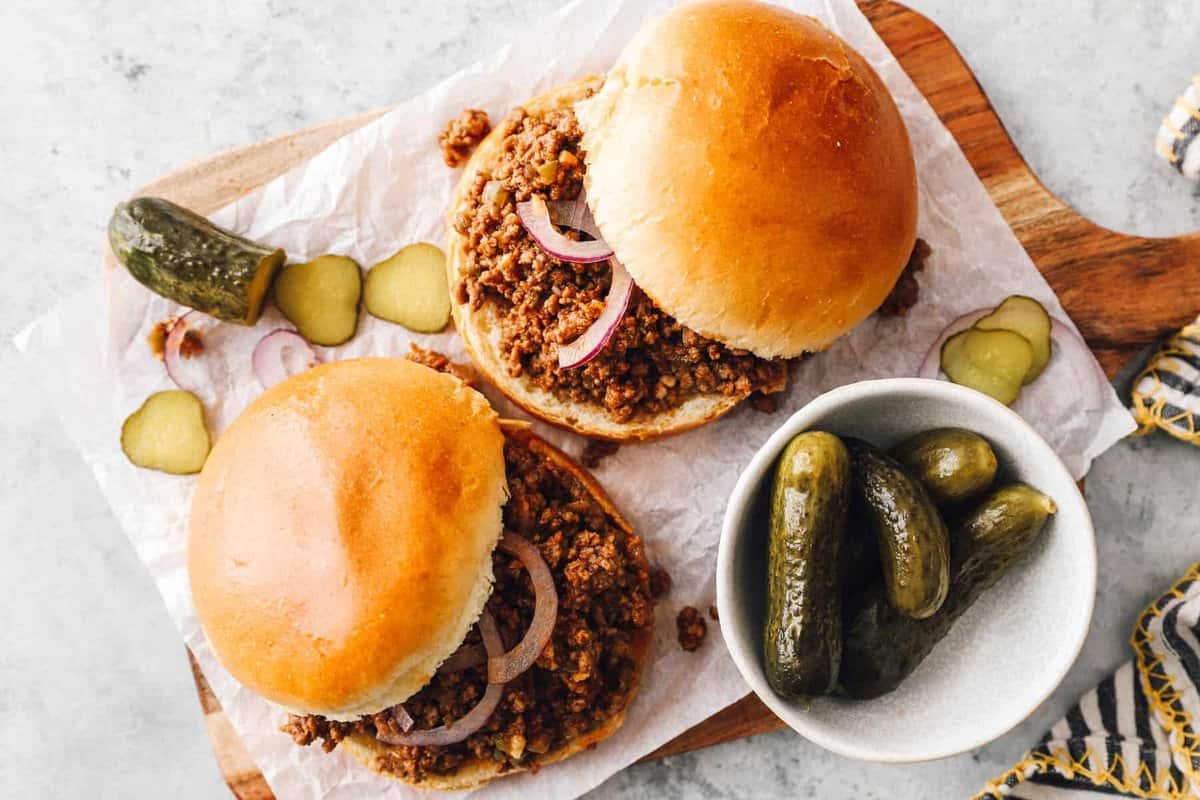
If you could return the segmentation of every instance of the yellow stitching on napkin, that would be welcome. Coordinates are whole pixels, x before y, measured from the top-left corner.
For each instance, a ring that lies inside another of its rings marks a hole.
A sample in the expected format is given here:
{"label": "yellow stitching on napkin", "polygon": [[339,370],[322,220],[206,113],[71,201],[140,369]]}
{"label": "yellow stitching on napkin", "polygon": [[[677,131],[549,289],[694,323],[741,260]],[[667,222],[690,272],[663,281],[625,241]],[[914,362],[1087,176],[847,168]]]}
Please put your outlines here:
{"label": "yellow stitching on napkin", "polygon": [[1176,106],[1177,106],[1187,111],[1190,115],[1200,121],[1200,110],[1191,105],[1182,95],[1176,99]]}
{"label": "yellow stitching on napkin", "polygon": [[1179,333],[1169,339],[1135,379],[1133,384],[1136,388],[1144,378],[1150,378],[1153,382],[1149,392],[1131,391],[1132,414],[1139,426],[1134,435],[1143,436],[1159,428],[1174,437],[1194,445],[1200,445],[1200,433],[1195,416],[1186,410],[1168,417],[1163,416],[1166,400],[1156,396],[1163,386],[1159,377],[1160,372],[1174,372],[1166,362],[1173,356],[1193,356],[1193,350],[1185,345],[1184,340],[1200,341],[1200,325],[1194,323],[1184,327]]}
{"label": "yellow stitching on napkin", "polygon": [[[1114,754],[1106,769],[1096,770],[1086,763],[1095,760],[1092,749],[1085,749],[1082,760],[1076,761],[1065,748],[1057,748],[1047,753],[1033,753],[1007,772],[990,782],[973,800],[984,800],[1003,795],[1002,790],[1010,789],[1036,774],[1057,771],[1069,780],[1082,779],[1097,787],[1107,787],[1144,800],[1194,800],[1194,796],[1178,785],[1168,770],[1160,771],[1156,778],[1144,760],[1131,775],[1121,754]],[[1149,790],[1142,788],[1143,780],[1151,786]],[[1015,781],[1009,786],[1008,781],[1015,777]]]}
{"label": "yellow stitching on napkin", "polygon": [[1164,117],[1162,121],[1162,126],[1172,133],[1174,138],[1178,139],[1183,138],[1185,135],[1182,130],[1177,127],[1168,117]]}
{"label": "yellow stitching on napkin", "polygon": [[1158,152],[1172,164],[1176,164],[1179,160],[1179,156],[1174,153],[1174,151],[1159,139],[1156,139],[1155,145]]}
{"label": "yellow stitching on napkin", "polygon": [[1170,600],[1183,600],[1186,586],[1200,579],[1200,563],[1196,563],[1163,597],[1150,605],[1140,617],[1131,638],[1131,643],[1135,650],[1138,670],[1150,708],[1162,721],[1168,732],[1168,739],[1172,752],[1179,757],[1176,761],[1187,781],[1193,785],[1200,781],[1200,776],[1193,767],[1200,748],[1200,738],[1193,729],[1191,715],[1184,710],[1179,700],[1182,693],[1172,685],[1171,679],[1163,667],[1164,656],[1154,653],[1150,645],[1153,638],[1149,631],[1151,621],[1163,615]]}

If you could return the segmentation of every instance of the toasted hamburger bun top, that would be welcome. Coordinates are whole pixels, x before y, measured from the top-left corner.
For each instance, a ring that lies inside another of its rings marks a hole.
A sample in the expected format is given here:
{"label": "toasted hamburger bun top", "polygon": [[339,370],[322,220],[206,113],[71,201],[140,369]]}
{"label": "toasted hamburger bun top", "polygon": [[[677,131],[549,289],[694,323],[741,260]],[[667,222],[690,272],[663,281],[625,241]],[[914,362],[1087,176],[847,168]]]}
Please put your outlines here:
{"label": "toasted hamburger bun top", "polygon": [[873,312],[888,295],[914,246],[917,217],[917,183],[912,152],[903,120],[887,89],[865,60],[817,20],[766,4],[741,0],[685,4],[645,26],[625,49],[597,95],[576,105],[586,153],[588,202],[604,237],[638,284],[659,306],[694,331],[765,358],[790,357],[821,349]]}
{"label": "toasted hamburger bun top", "polygon": [[365,358],[317,366],[270,389],[249,406],[219,438],[202,471],[192,500],[187,565],[198,616],[218,660],[240,683],[293,712],[347,721],[400,703],[424,686],[440,663],[458,647],[481,612],[492,585],[491,555],[502,532],[501,509],[508,493],[500,421],[483,396],[455,378],[402,359]]}

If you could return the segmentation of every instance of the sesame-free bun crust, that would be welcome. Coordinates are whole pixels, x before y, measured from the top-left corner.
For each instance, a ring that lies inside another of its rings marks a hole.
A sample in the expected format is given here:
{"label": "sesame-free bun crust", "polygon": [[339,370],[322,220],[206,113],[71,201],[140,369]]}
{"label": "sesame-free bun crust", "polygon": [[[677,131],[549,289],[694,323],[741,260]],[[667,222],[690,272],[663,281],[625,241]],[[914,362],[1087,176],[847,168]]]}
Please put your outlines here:
{"label": "sesame-free bun crust", "polygon": [[720,0],[682,5],[645,26],[626,47],[598,93],[575,107],[584,135],[587,199],[601,232],[642,290],[682,324],[704,335],[765,358],[792,357],[823,348],[872,313],[889,294],[914,247],[917,218],[917,180],[909,139],[899,111],[881,80],[861,56],[813,18],[749,0]]}
{"label": "sesame-free bun crust", "polygon": [[[475,789],[497,778],[523,771],[523,769],[504,769],[494,760],[467,759],[454,773],[446,775],[429,775],[418,781],[412,781],[389,768],[386,756],[391,747],[367,735],[356,733],[344,740],[340,745],[358,761],[378,773],[424,790],[446,791]],[[506,437],[518,438],[537,454],[549,461],[561,471],[572,475],[598,503],[615,524],[627,533],[632,533],[630,526],[621,516],[599,483],[584,469],[564,453],[538,437],[525,424],[501,421]],[[559,761],[590,748],[615,733],[624,722],[628,705],[632,701],[637,689],[636,683],[628,696],[625,708],[595,728],[566,743],[557,749],[536,758],[539,767]],[[639,676],[650,646],[651,632],[646,628],[632,641],[633,655],[639,666]]]}
{"label": "sesame-free bun crust", "polygon": [[[600,405],[576,402],[539,388],[526,376],[509,376],[500,342],[501,336],[499,315],[494,304],[485,303],[475,310],[468,304],[451,303],[455,324],[477,369],[515,404],[546,422],[591,437],[616,441],[649,439],[685,431],[713,420],[732,410],[747,395],[694,395],[677,407],[657,414],[639,416],[625,423],[612,419]],[[465,167],[450,205],[447,269],[451,288],[466,274],[468,239],[456,231],[453,222],[459,210],[465,206],[476,175],[491,173],[502,152],[504,131],[500,125],[479,145]],[[522,105],[532,115],[572,105],[589,91],[600,87],[602,78],[588,77],[540,95]]]}
{"label": "sesame-free bun crust", "polygon": [[483,396],[454,377],[402,359],[363,358],[314,367],[270,389],[251,404],[218,439],[202,471],[193,498],[189,528],[188,569],[198,617],[218,660],[239,682],[292,712],[346,721],[400,703],[424,686],[442,661],[457,649],[480,613],[492,586],[491,555],[502,532],[501,510],[508,494],[500,421]]}

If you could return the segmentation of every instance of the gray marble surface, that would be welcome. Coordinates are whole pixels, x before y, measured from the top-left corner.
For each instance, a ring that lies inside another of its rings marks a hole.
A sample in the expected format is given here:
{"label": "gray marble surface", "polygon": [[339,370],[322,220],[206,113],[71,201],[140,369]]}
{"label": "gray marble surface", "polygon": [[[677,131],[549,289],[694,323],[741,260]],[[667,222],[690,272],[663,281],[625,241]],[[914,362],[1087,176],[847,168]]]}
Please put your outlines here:
{"label": "gray marble surface", "polygon": [[[214,765],[180,641],[143,569],[9,341],[19,329],[97,270],[103,227],[113,203],[169,168],[216,151],[396,101],[423,89],[557,6],[556,0],[380,3],[231,0],[107,0],[3,0],[0,4],[0,176],[0,235],[5,292],[0,293],[0,536],[0,742],[0,797],[220,798],[227,794]],[[1009,0],[1003,3],[911,0],[956,40],[1028,161],[1050,188],[1103,225],[1144,234],[1170,235],[1200,229],[1200,196],[1153,157],[1151,143],[1158,120],[1195,70],[1200,14],[1193,0]],[[1098,532],[1101,575],[1094,625],[1082,655],[1058,693],[1022,727],[975,753],[921,766],[862,765],[833,756],[785,731],[627,770],[596,790],[596,797],[691,797],[949,798],[966,796],[1013,761],[1079,695],[1126,657],[1129,628],[1136,612],[1200,554],[1197,542],[1199,452],[1161,437],[1121,444],[1095,464],[1087,489]]]}

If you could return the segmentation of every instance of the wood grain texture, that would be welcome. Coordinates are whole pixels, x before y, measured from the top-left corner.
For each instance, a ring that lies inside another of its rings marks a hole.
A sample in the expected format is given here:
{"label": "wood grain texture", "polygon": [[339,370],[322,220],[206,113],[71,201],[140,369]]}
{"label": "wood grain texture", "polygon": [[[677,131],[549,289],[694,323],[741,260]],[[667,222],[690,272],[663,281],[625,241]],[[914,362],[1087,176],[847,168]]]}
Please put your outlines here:
{"label": "wood grain texture", "polygon": [[[1145,238],[1116,233],[1083,219],[1044,187],[1026,165],[963,59],[942,31],[924,17],[891,0],[859,0],[859,5],[954,136],[1009,225],[1056,292],[1110,376],[1139,349],[1190,321],[1200,307],[1200,235],[1171,238]],[[376,110],[228,152],[179,168],[144,188],[140,193],[165,196],[205,214],[216,210],[311,157],[338,138],[377,118],[384,110]],[[219,765],[234,795],[242,800],[267,800],[274,797],[246,752],[194,660],[193,673]],[[743,698],[646,757],[654,759],[776,729],[783,725],[754,696]],[[429,120],[431,137],[442,120]]]}

